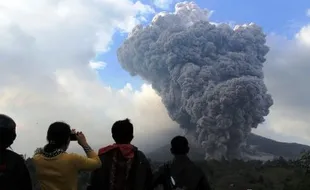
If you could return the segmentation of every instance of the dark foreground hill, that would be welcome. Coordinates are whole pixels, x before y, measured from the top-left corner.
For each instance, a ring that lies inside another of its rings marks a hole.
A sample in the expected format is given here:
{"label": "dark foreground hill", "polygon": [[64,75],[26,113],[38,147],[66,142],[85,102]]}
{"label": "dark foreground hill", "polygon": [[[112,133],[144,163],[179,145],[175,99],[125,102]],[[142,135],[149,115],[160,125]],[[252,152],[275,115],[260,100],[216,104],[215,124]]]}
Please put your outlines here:
{"label": "dark foreground hill", "polygon": [[[290,143],[280,142],[260,136],[251,133],[247,140],[248,147],[251,147],[252,153],[252,159],[259,159],[263,160],[268,159],[272,159],[281,156],[288,159],[293,159],[299,156],[302,150],[310,150],[310,146],[294,143]],[[170,145],[166,145],[146,155],[151,159],[157,161],[165,161],[171,159],[170,150]],[[204,160],[204,154],[202,149],[198,147],[192,147],[189,156],[194,160]]]}

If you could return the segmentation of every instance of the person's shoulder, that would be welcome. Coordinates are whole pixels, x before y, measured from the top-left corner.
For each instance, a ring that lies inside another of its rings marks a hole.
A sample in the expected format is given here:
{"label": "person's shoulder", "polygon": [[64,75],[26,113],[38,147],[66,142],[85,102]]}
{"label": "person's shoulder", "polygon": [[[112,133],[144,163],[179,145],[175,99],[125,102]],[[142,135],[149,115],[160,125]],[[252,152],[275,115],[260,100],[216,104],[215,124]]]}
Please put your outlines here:
{"label": "person's shoulder", "polygon": [[76,159],[83,158],[86,156],[79,155],[81,154],[73,153],[65,153],[67,152],[63,153],[63,159],[73,160]]}
{"label": "person's shoulder", "polygon": [[138,149],[136,151],[138,156],[145,157],[146,159],[146,156],[143,151],[142,151]]}
{"label": "person's shoulder", "polygon": [[141,151],[137,149],[136,152],[137,156],[140,161],[143,161],[148,162],[148,160],[145,154]]}
{"label": "person's shoulder", "polygon": [[6,150],[6,153],[9,158],[12,159],[19,161],[24,161],[24,159],[23,155],[17,153],[11,150]]}
{"label": "person's shoulder", "polygon": [[44,156],[41,154],[34,154],[32,158],[32,160],[36,162],[37,161],[44,159]]}
{"label": "person's shoulder", "polygon": [[9,166],[10,165],[9,163],[14,164],[12,165],[17,165],[19,166],[25,164],[25,162],[26,162],[24,157],[22,156],[24,155],[21,155],[15,152],[10,150],[6,150],[6,154],[9,161],[8,161]]}
{"label": "person's shoulder", "polygon": [[12,156],[19,156],[21,155],[9,149],[6,149],[5,152],[7,155]]}
{"label": "person's shoulder", "polygon": [[39,154],[35,154],[34,156],[33,154],[32,161],[35,163],[41,159],[43,157]]}
{"label": "person's shoulder", "polygon": [[149,160],[144,153],[137,148],[135,150],[135,157],[137,158],[135,158],[138,162],[140,165],[144,165],[148,167],[150,166],[150,162]]}
{"label": "person's shoulder", "polygon": [[60,159],[67,161],[72,164],[74,165],[78,164],[78,166],[80,162],[83,162],[88,159],[87,156],[82,155],[75,153],[63,153],[63,154]]}

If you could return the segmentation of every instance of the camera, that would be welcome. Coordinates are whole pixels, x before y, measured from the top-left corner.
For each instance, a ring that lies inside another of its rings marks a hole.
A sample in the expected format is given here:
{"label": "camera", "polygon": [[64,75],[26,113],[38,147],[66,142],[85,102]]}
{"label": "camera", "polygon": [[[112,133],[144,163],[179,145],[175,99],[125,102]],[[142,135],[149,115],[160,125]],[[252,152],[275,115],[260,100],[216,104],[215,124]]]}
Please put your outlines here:
{"label": "camera", "polygon": [[77,141],[77,137],[75,132],[74,134],[73,131],[70,135],[70,141]]}

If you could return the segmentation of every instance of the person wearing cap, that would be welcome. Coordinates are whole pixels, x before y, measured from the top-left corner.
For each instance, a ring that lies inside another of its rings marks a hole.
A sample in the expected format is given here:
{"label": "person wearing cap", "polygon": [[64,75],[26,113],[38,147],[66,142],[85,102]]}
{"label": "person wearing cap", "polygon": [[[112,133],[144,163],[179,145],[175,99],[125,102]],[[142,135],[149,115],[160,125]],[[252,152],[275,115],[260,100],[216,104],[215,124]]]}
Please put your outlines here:
{"label": "person wearing cap", "polygon": [[16,138],[16,124],[14,120],[8,116],[0,113],[0,189],[7,190],[32,190],[32,183],[29,172],[25,163],[24,158],[20,155],[9,149],[9,148],[13,143]]}

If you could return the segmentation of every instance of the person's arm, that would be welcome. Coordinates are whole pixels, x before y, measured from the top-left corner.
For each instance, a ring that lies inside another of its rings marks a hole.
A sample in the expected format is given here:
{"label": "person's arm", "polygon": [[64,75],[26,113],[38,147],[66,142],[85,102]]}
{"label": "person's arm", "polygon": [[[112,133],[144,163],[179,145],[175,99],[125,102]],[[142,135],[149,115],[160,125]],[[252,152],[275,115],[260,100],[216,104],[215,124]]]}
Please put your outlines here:
{"label": "person's arm", "polygon": [[75,132],[74,128],[73,131],[72,129],[73,133],[75,133],[77,138],[78,144],[82,147],[85,152],[87,156],[87,157],[76,154],[71,154],[71,157],[72,161],[77,169],[78,170],[91,171],[101,167],[102,164],[100,159],[97,153],[93,151],[93,150],[88,144],[85,135],[84,136],[83,132]]}
{"label": "person's arm", "polygon": [[164,166],[159,167],[153,174],[152,183],[152,189],[153,189],[160,185],[164,185],[165,176],[164,175],[165,170]]}
{"label": "person's arm", "polygon": [[77,169],[78,170],[91,171],[100,168],[102,164],[100,159],[96,152],[94,152],[88,144],[83,144],[85,145],[81,145],[87,155],[87,157],[72,153],[71,156],[72,161]]}
{"label": "person's arm", "polygon": [[20,163],[18,165],[18,172],[16,176],[15,176],[17,180],[19,188],[20,189],[27,190],[31,190],[33,189],[32,184],[31,178],[27,167],[23,158],[21,158]]}

